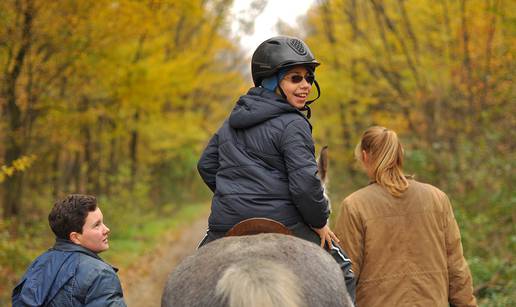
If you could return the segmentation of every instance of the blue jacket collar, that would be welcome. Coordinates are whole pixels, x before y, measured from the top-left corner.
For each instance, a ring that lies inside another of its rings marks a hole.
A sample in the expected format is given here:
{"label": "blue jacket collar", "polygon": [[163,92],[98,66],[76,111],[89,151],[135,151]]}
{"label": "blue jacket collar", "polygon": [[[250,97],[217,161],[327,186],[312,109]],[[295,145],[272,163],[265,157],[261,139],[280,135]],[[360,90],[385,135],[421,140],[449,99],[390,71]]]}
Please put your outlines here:
{"label": "blue jacket collar", "polygon": [[59,238],[56,238],[56,241],[54,245],[50,250],[55,250],[67,252],[80,252],[88,255],[97,259],[101,260],[101,258],[95,253],[90,250],[83,247],[72,242],[72,241]]}
{"label": "blue jacket collar", "polygon": [[[88,249],[80,245],[78,245],[69,240],[58,238],[56,238],[56,241],[54,245],[50,250],[54,250],[66,252],[79,252],[87,255],[97,259],[101,261],[106,262],[101,258],[99,257],[97,253],[95,253]],[[118,269],[119,268],[113,267],[115,266],[110,265],[117,273]]]}

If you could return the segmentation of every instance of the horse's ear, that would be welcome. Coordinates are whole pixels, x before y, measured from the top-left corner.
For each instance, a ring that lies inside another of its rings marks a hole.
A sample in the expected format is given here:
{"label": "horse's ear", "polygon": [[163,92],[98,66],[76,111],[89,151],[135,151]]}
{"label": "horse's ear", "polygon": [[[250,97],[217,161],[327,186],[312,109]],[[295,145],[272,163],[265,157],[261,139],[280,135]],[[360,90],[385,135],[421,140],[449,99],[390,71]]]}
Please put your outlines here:
{"label": "horse's ear", "polygon": [[328,146],[324,146],[321,150],[319,155],[318,162],[318,166],[319,174],[321,181],[323,184],[327,181],[328,167]]}

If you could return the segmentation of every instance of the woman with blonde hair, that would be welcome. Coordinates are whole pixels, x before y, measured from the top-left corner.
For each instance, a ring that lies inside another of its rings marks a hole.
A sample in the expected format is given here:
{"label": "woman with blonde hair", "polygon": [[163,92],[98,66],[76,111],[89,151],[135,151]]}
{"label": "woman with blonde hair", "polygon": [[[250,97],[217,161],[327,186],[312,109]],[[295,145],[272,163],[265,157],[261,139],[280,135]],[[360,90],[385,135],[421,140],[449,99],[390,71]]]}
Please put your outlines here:
{"label": "woman with blonde hair", "polygon": [[357,279],[356,298],[357,306],[450,306],[477,306],[473,291],[471,274],[463,253],[459,229],[449,200],[445,193],[432,185],[421,183],[403,174],[403,149],[395,132],[383,127],[374,126],[366,130],[356,148],[355,155],[363,167],[371,181],[369,185],[353,193],[344,199],[340,213],[335,224],[335,232],[352,261],[353,270]]}

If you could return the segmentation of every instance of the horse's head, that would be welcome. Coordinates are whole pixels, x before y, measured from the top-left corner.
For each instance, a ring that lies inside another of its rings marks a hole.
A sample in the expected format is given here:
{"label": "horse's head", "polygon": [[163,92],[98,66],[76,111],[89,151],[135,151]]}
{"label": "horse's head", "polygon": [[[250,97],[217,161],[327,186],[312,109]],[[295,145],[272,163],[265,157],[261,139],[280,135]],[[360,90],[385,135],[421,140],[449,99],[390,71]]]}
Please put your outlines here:
{"label": "horse's head", "polygon": [[318,169],[321,182],[322,183],[324,187],[325,186],[328,180],[327,174],[328,176],[328,146],[324,146],[321,150],[319,156],[317,160]]}
{"label": "horse's head", "polygon": [[321,150],[319,154],[319,158],[317,159],[318,171],[320,180],[322,185],[324,189],[324,196],[328,201],[329,206],[330,204],[330,200],[328,194],[327,196],[328,178],[328,146],[324,146]]}

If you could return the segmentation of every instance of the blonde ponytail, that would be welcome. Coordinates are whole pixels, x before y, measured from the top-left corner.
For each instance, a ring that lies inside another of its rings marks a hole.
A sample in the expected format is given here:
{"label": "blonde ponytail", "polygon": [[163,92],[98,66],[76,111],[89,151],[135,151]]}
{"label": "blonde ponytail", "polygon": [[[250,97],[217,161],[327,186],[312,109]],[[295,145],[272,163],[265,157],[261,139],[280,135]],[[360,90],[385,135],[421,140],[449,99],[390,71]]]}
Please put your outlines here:
{"label": "blonde ponytail", "polygon": [[393,131],[383,127],[374,126],[367,129],[364,133],[361,140],[355,150],[355,157],[364,164],[362,151],[366,152],[369,158],[368,163],[373,179],[379,184],[388,190],[391,195],[398,197],[408,188],[409,184],[407,179],[403,173],[402,167],[403,165],[403,149],[401,144],[398,139],[397,134]]}

